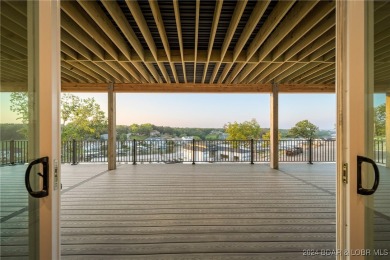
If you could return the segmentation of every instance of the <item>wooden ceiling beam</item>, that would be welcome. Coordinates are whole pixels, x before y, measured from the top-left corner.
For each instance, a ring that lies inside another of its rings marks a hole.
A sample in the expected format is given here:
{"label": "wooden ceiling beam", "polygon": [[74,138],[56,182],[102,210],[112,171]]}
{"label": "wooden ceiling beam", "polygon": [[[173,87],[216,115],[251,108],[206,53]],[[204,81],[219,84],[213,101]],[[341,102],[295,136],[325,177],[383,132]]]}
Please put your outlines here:
{"label": "wooden ceiling beam", "polygon": [[[164,83],[142,84],[128,84],[116,83],[114,86],[114,91],[118,93],[272,93],[272,84],[209,84],[177,83]],[[327,85],[321,84],[315,84],[311,85],[303,84],[279,84],[279,93],[335,93],[335,88],[334,84]],[[107,84],[94,84],[62,83],[61,90],[64,92],[107,92]]]}
{"label": "wooden ceiling beam", "polygon": [[76,74],[83,77],[84,78],[88,80],[88,82],[93,82],[97,83],[99,80],[99,78],[92,75],[84,72],[85,71],[80,70],[72,65],[73,64],[68,63],[64,61],[62,61],[61,64],[61,69],[65,68],[66,69],[69,71],[71,71]]}
{"label": "wooden ceiling beam", "polygon": [[283,64],[284,63],[273,63],[271,64],[259,74],[257,76],[253,82],[254,83],[259,83],[261,82],[274,71],[279,69]]}
{"label": "wooden ceiling beam", "polygon": [[1,43],[1,50],[17,57],[22,57],[24,60],[27,56],[27,46],[25,47],[23,47],[19,45],[13,44],[15,43],[8,39],[7,38],[1,37],[0,41]]}
{"label": "wooden ceiling beam", "polygon": [[196,7],[195,24],[195,38],[194,63],[194,76],[193,83],[197,82],[196,81],[196,69],[197,65],[198,47],[198,40],[199,26],[200,8],[200,0],[196,0]]}
{"label": "wooden ceiling beam", "polygon": [[23,16],[26,17],[27,17],[27,2],[23,1],[9,1],[8,4]]}
{"label": "wooden ceiling beam", "polygon": [[93,83],[91,82],[86,78],[68,69],[64,67],[61,67],[61,73],[62,73],[66,74],[72,78],[77,80],[80,83]]}
{"label": "wooden ceiling beam", "polygon": [[182,32],[181,21],[179,4],[178,0],[174,0],[173,3],[175,18],[178,36],[180,52],[181,62],[183,70],[183,74],[185,83],[187,83],[186,69],[185,67],[184,56],[184,52],[183,41]]}
{"label": "wooden ceiling beam", "polygon": [[335,2],[328,2],[325,1],[318,3],[310,14],[305,16],[295,28],[278,44],[274,45],[272,52],[272,61],[282,56],[282,54],[295,44],[300,41],[301,38],[305,35],[325,18],[331,12],[335,9]]}
{"label": "wooden ceiling beam", "polygon": [[314,75],[318,75],[315,73],[322,73],[320,72],[330,66],[332,66],[332,64],[320,64],[318,65],[303,73],[302,73],[298,76],[292,79],[291,82],[298,83],[298,82],[302,82],[310,76],[314,74]]}
{"label": "wooden ceiling beam", "polygon": [[84,59],[90,60],[94,60],[93,56],[89,49],[87,48],[75,38],[64,30],[62,30],[61,35],[61,41],[79,54],[86,58]]}
{"label": "wooden ceiling beam", "polygon": [[160,37],[162,41],[166,55],[168,59],[170,66],[171,69],[176,83],[180,82],[179,81],[176,69],[174,63],[172,62],[169,43],[164,24],[164,21],[161,15],[160,9],[157,0],[149,0],[149,4],[153,14],[154,19],[158,29]]}
{"label": "wooden ceiling beam", "polygon": [[121,75],[105,62],[93,62],[93,64],[110,75],[111,80],[109,81],[113,83],[123,82],[123,79]]}
{"label": "wooden ceiling beam", "polygon": [[[157,49],[153,38],[149,28],[146,21],[144,17],[141,9],[137,1],[130,0],[126,0],[126,3],[131,13],[141,32],[153,56],[156,61],[159,68],[166,82],[170,83],[170,79],[167,72],[165,67],[162,62],[158,62],[158,60]],[[148,66],[149,71],[150,71],[155,78],[157,81],[161,82],[162,80],[158,74],[158,73],[152,71],[157,70],[152,66]]]}
{"label": "wooden ceiling beam", "polygon": [[81,66],[83,66],[89,69],[97,74],[102,76],[105,80],[106,83],[113,82],[114,82],[114,79],[111,74],[104,70],[93,62],[89,61],[85,61],[77,62],[78,61],[69,63],[76,67],[77,67],[78,62]]}
{"label": "wooden ceiling beam", "polygon": [[12,20],[7,17],[3,16],[1,18],[1,23],[0,23],[2,30],[2,35],[5,31],[3,30],[7,30],[17,35],[25,40],[27,40],[27,30],[23,27],[16,23]]}
{"label": "wooden ceiling beam", "polygon": [[67,45],[63,42],[61,42],[61,51],[73,59],[76,60],[79,58],[78,55],[78,53],[73,49]]}
{"label": "wooden ceiling beam", "polygon": [[[295,1],[279,1],[276,5],[269,16],[260,29],[253,40],[249,45],[247,51],[247,60],[249,60],[256,52],[259,48],[267,39],[293,5],[294,5]],[[230,74],[226,82],[231,83],[237,76],[245,66],[246,62],[235,65],[233,70]],[[246,67],[246,71],[242,72],[244,76],[241,77],[244,78],[250,73],[249,68],[251,67]]]}
{"label": "wooden ceiling beam", "polygon": [[14,32],[9,30],[11,28],[1,28],[1,37],[6,39],[14,43],[14,44],[27,49],[27,40],[24,38],[20,36]]}
{"label": "wooden ceiling beam", "polygon": [[245,9],[246,5],[248,1],[246,0],[241,0],[243,1],[238,1],[235,7],[234,12],[227,31],[226,34],[221,50],[220,61],[216,62],[216,64],[213,70],[212,75],[210,79],[210,83],[213,83],[221,65],[230,44],[233,36],[241,19],[243,13]]}
{"label": "wooden ceiling beam", "polygon": [[238,56],[239,56],[244,47],[251,35],[253,31],[256,27],[267,8],[270,2],[270,0],[265,0],[263,1],[258,1],[255,6],[242,32],[234,48],[233,55],[233,59],[232,63],[226,65],[220,77],[219,78],[218,83],[222,83],[224,81]]}
{"label": "wooden ceiling beam", "polygon": [[324,82],[325,81],[329,80],[331,76],[334,77],[335,75],[335,70],[334,68],[332,69],[328,69],[328,70],[323,72],[322,74],[312,78],[305,81],[308,84],[320,84]]}
{"label": "wooden ceiling beam", "polygon": [[101,73],[98,73],[90,68],[81,63],[77,62],[71,62],[73,63],[62,61],[61,64],[65,62],[67,64],[83,72],[88,75],[90,75],[95,78],[98,82],[108,82],[109,80],[109,79],[104,77]]}
{"label": "wooden ceiling beam", "polygon": [[89,50],[101,60],[103,60],[106,58],[105,51],[100,45],[96,44],[95,40],[89,35],[80,27],[78,26],[76,22],[71,19],[65,12],[61,12],[61,26],[62,30],[66,31],[80,42]]}
{"label": "wooden ceiling beam", "polygon": [[13,1],[2,1],[0,11],[2,17],[6,17],[11,20],[15,23],[22,27],[22,28],[27,29],[27,17],[24,15],[23,15],[14,8],[11,6],[12,2]]}
{"label": "wooden ceiling beam", "polygon": [[[329,46],[329,44],[333,44],[333,48],[335,48],[335,42],[334,44],[335,35],[335,31],[332,29],[327,32],[314,41],[307,47],[297,54],[297,58],[298,60],[302,60],[306,58],[307,57],[309,57],[309,60],[314,60],[316,55],[315,54],[316,51],[320,50],[325,46]],[[310,55],[314,54],[313,55],[313,56]]]}
{"label": "wooden ceiling beam", "polygon": [[101,0],[102,3],[122,32],[128,41],[134,49],[143,62],[144,58],[144,49],[141,44],[135,33],[131,27],[124,14],[116,1],[108,0]]}
{"label": "wooden ceiling beam", "polygon": [[307,34],[304,36],[286,52],[284,53],[283,57],[286,61],[291,59],[292,58],[320,37],[327,38],[327,36],[334,37],[331,35],[335,35],[335,33],[333,29],[329,30],[335,26],[335,16],[333,12],[332,14],[328,16],[325,20],[323,20],[316,26]]}
{"label": "wooden ceiling beam", "polygon": [[285,73],[285,75],[279,75],[275,80],[276,82],[281,83],[289,83],[293,78],[297,77],[310,70],[320,65],[320,63],[315,62],[304,64],[302,65],[304,66],[298,66],[294,67],[295,69],[296,70],[290,73]]}
{"label": "wooden ceiling beam", "polygon": [[[129,72],[125,70],[122,66],[118,66],[118,62],[116,61],[110,61],[105,63],[109,66],[119,74],[122,78],[123,79],[122,82],[132,82],[132,78],[133,79]],[[140,82],[139,80],[138,82]]]}
{"label": "wooden ceiling beam", "polygon": [[216,33],[219,21],[223,3],[223,0],[217,0],[215,6],[213,20],[211,28],[208,46],[207,59],[204,65],[203,75],[202,80],[202,84],[204,83],[206,78],[208,67],[210,61],[210,57],[212,52],[213,47]]}
{"label": "wooden ceiling beam", "polygon": [[[68,16],[72,18],[74,22],[78,24],[87,34],[93,38],[95,42],[99,44],[109,55],[111,55],[114,60],[118,60],[118,52],[111,40],[108,37],[96,24],[90,16],[84,11],[82,7],[74,2],[68,1],[61,1],[61,8]],[[86,44],[88,43],[83,43]]]}

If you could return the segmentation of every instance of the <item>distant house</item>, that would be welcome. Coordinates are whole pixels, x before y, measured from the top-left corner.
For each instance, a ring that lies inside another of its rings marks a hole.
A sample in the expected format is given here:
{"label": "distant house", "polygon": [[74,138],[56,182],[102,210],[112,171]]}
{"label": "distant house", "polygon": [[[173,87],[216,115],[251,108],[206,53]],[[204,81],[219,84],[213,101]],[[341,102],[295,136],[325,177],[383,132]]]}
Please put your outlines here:
{"label": "distant house", "polygon": [[108,134],[103,134],[101,135],[100,136],[100,140],[108,140]]}
{"label": "distant house", "polygon": [[215,144],[207,142],[200,142],[195,144],[195,147],[193,147],[191,142],[183,146],[185,156],[184,160],[190,161],[194,159],[196,161],[205,161],[212,162],[217,161],[221,162],[226,161],[250,161],[251,157],[251,152],[250,148],[238,147],[233,147],[228,144]]}
{"label": "distant house", "polygon": [[144,140],[145,144],[151,147],[153,147],[159,149],[166,149],[167,145],[167,140],[165,138],[159,137],[149,137]]}
{"label": "distant house", "polygon": [[160,132],[156,130],[152,130],[150,133],[151,138],[153,136],[159,136],[161,133]]}
{"label": "distant house", "polygon": [[193,136],[184,136],[180,138],[183,140],[188,141],[195,139],[194,138]]}

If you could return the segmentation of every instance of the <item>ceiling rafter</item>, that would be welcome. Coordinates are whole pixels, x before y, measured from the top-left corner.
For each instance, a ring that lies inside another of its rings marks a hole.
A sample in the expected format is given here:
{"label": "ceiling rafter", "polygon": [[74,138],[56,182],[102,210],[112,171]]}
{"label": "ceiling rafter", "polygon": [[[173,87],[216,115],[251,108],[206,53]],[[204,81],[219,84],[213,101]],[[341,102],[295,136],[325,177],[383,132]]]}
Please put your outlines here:
{"label": "ceiling rafter", "polygon": [[242,15],[245,9],[246,5],[248,1],[246,0],[241,0],[243,1],[238,1],[235,7],[234,12],[227,31],[221,50],[220,62],[216,62],[215,68],[214,66],[213,72],[210,79],[210,83],[213,83],[221,65],[233,37],[234,33],[235,32],[240,21]]}
{"label": "ceiling rafter", "polygon": [[118,53],[114,45],[110,39],[104,34],[105,33],[96,27],[98,26],[94,26],[95,22],[87,15],[86,15],[84,10],[79,5],[74,2],[66,1],[61,1],[61,8],[68,16],[72,18],[74,22],[78,25],[96,41],[113,59],[118,60]]}
{"label": "ceiling rafter", "polygon": [[223,0],[217,0],[214,12],[213,20],[211,28],[209,41],[208,46],[207,59],[205,64],[204,65],[203,75],[202,80],[202,85],[205,81],[209,63],[210,62],[210,58],[213,48],[215,37],[215,36],[217,29],[222,8]]}
{"label": "ceiling rafter", "polygon": [[[281,7],[279,9],[275,8],[269,18],[260,30],[255,39],[248,48],[247,59],[250,59],[261,46],[261,48],[258,52],[259,59],[263,60],[266,56],[270,54],[274,46],[278,44],[306,15],[316,5],[317,1],[301,1],[292,6],[295,3],[286,1],[278,3],[277,7]],[[247,63],[243,63],[236,67],[235,69],[228,79],[228,83],[232,82],[239,73],[243,74],[243,77],[247,77],[251,72],[252,67],[244,67]],[[255,75],[259,75],[262,71],[258,71]],[[298,17],[292,21],[291,17]],[[285,15],[287,16],[282,22],[282,20]],[[274,29],[277,24],[278,26],[274,31]],[[285,2],[285,5],[280,4]]]}
{"label": "ceiling rafter", "polygon": [[[166,82],[170,83],[170,79],[166,70],[162,62],[158,62],[158,60],[157,49],[153,38],[149,28],[145,19],[143,15],[140,7],[137,1],[130,0],[126,0],[126,3],[130,11],[140,30],[153,56],[156,61],[159,68]],[[152,66],[148,66],[149,72],[150,70],[152,74],[155,78],[157,80],[160,82],[163,80],[152,70],[156,69]]]}
{"label": "ceiling rafter", "polygon": [[254,30],[259,22],[270,2],[270,0],[265,0],[263,1],[258,1],[255,6],[245,26],[243,31],[240,36],[234,48],[233,55],[233,62],[225,66],[225,67],[218,81],[218,83],[222,83],[224,81],[232,67],[234,62],[240,54],[251,35]]}
{"label": "ceiling rafter", "polygon": [[165,52],[169,62],[175,81],[175,82],[179,82],[179,81],[176,69],[174,63],[172,62],[169,42],[167,37],[165,28],[163,20],[161,14],[159,6],[157,0],[149,0],[149,2],[159,33],[161,39],[164,47]]}
{"label": "ceiling rafter", "polygon": [[178,0],[174,0],[173,2],[175,18],[178,36],[179,42],[180,52],[181,62],[183,70],[183,74],[185,83],[187,83],[186,71],[184,59],[184,53],[183,40],[181,23],[180,12],[179,4]]}

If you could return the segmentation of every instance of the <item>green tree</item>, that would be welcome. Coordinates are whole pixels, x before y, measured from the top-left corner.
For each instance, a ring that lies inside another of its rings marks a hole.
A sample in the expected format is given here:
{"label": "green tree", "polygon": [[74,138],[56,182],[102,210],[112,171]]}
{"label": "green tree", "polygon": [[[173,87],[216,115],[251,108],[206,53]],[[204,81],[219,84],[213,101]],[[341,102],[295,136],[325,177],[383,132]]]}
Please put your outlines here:
{"label": "green tree", "polygon": [[[270,140],[270,131],[267,131],[266,133],[262,135],[262,139],[265,140]],[[278,140],[280,140],[282,135],[280,131],[278,131]]]}
{"label": "green tree", "polygon": [[73,139],[80,140],[92,138],[93,139],[98,139],[102,133],[106,132],[107,128],[107,119],[99,104],[98,104],[94,98],[90,98],[82,99],[74,95],[70,94],[64,94],[61,99],[61,116],[63,123],[62,132],[61,136],[63,140],[71,140]]}
{"label": "green tree", "polygon": [[228,140],[243,140],[258,139],[260,138],[261,130],[260,126],[256,120],[252,119],[251,121],[246,121],[242,123],[236,123],[238,122],[231,123],[227,123],[224,127],[225,131],[228,135]]}
{"label": "green tree", "polygon": [[311,138],[315,137],[316,133],[319,129],[318,127],[307,120],[304,120],[300,121],[293,127],[289,130],[289,135],[293,137]]}
{"label": "green tree", "polygon": [[381,136],[385,136],[386,132],[386,105],[384,104],[380,104],[382,105],[377,106],[374,111],[375,115],[374,119],[375,127],[375,136],[379,137]]}
{"label": "green tree", "polygon": [[[79,140],[91,138],[99,138],[102,133],[106,131],[107,127],[107,120],[104,113],[101,109],[99,104],[97,104],[94,98],[81,99],[81,98],[71,94],[64,94],[61,98],[61,109],[62,131],[61,136],[63,140],[68,140],[75,139]],[[17,113],[19,119],[21,119],[23,123],[27,125],[29,116],[28,113],[28,98],[27,93],[20,92],[11,94],[11,110]],[[26,139],[27,135],[25,135]]]}
{"label": "green tree", "polygon": [[28,113],[29,109],[28,100],[28,96],[26,92],[12,92],[10,96],[10,100],[11,104],[10,106],[10,110],[18,115],[17,120],[21,121],[23,125],[18,131],[26,140],[28,137],[28,131],[29,115]]}

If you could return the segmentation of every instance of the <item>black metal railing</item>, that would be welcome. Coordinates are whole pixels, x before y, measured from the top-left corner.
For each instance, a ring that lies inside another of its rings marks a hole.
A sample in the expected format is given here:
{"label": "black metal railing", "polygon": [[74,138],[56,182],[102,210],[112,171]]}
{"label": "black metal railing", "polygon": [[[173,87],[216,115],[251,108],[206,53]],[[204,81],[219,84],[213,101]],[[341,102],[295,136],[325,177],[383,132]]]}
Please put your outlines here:
{"label": "black metal railing", "polygon": [[[270,162],[270,140],[217,140],[213,141],[193,140],[129,140],[127,141],[117,141],[116,158],[117,162],[122,163],[183,163],[242,162],[248,163]],[[305,139],[293,139],[287,140],[283,139],[279,141],[279,162],[305,162],[309,163],[318,162],[336,162],[336,144],[335,140]],[[83,162],[107,162],[108,154],[108,145],[107,141],[79,141],[74,140],[62,142],[61,149],[61,162],[75,164]],[[1,165],[24,163],[29,162],[28,153],[28,141],[12,141],[0,141]],[[379,163],[385,163],[386,159],[386,148],[385,141],[381,140],[375,140],[374,145],[375,157],[375,161]]]}
{"label": "black metal railing", "polygon": [[29,161],[28,154],[28,141],[24,140],[11,140],[7,141],[1,141],[0,143],[0,147],[1,165],[6,165],[21,164],[25,163]]}
{"label": "black metal railing", "polygon": [[[116,158],[118,162],[147,163],[157,162],[171,163],[186,162],[190,163],[209,162],[268,162],[270,159],[270,140],[218,140],[212,141],[190,140],[147,140],[141,141],[131,140],[127,141],[117,142]],[[279,161],[284,162],[335,162],[335,141],[331,140],[326,141],[322,140],[280,140],[279,145]],[[63,162],[73,163],[80,162],[107,162],[107,141],[97,141],[95,142],[79,142],[75,145],[68,144],[67,147],[74,147],[72,152],[67,152],[68,156],[64,156]],[[73,158],[67,160],[64,158]]]}
{"label": "black metal railing", "polygon": [[374,140],[374,161],[377,163],[385,164],[386,162],[386,142],[385,140],[377,139],[379,140]]}

